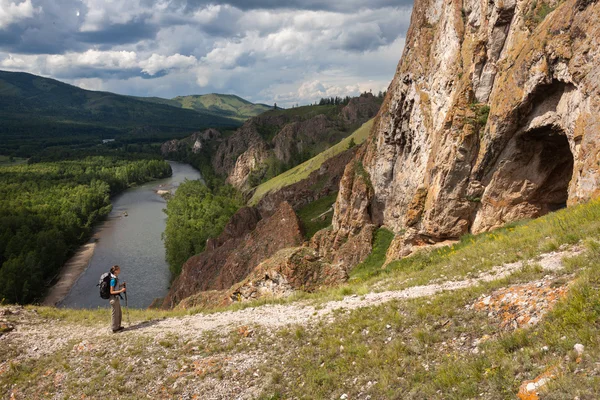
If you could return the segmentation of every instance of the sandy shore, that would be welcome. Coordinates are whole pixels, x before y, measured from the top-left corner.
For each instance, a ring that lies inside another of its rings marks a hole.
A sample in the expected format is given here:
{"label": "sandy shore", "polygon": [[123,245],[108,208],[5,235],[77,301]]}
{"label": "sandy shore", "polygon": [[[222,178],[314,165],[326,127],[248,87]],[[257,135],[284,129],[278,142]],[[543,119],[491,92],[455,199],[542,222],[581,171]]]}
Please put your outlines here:
{"label": "sandy shore", "polygon": [[70,290],[88,266],[94,253],[96,245],[96,237],[94,235],[87,244],[83,245],[79,249],[71,259],[69,259],[59,274],[58,282],[50,288],[46,297],[42,303],[45,306],[55,306],[67,296]]}

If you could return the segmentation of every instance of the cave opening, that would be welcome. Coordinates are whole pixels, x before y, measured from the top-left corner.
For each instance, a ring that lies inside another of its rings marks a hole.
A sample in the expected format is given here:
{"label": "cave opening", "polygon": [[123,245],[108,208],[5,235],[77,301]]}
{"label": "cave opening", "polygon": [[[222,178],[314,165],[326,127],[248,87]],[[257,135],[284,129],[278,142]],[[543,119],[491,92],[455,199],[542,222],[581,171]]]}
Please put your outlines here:
{"label": "cave opening", "polygon": [[535,207],[538,215],[532,217],[540,216],[567,206],[569,184],[573,174],[574,159],[566,136],[563,130],[555,126],[544,126],[526,132],[516,137],[516,146],[520,155],[516,158],[517,177],[522,178],[522,182],[517,182],[527,189],[523,191],[524,200]]}

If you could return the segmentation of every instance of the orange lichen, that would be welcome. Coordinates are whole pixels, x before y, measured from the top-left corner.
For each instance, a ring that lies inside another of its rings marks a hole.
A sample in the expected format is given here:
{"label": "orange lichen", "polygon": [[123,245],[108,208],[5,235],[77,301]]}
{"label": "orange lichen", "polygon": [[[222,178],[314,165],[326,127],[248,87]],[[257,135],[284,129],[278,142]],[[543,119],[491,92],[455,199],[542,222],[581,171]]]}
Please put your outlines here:
{"label": "orange lichen", "polygon": [[254,331],[247,326],[243,326],[238,329],[238,334],[243,337],[248,337],[252,335]]}
{"label": "orange lichen", "polygon": [[494,316],[500,319],[500,327],[506,329],[513,329],[527,327],[536,324],[541,318],[546,313],[554,306],[557,301],[566,295],[568,288],[566,285],[554,287],[551,280],[536,282],[501,289],[488,296],[484,296],[477,301],[474,305],[474,309],[487,312],[490,316]]}
{"label": "orange lichen", "polygon": [[520,400],[539,400],[539,389],[543,388],[550,380],[555,378],[558,370],[556,366],[550,368],[540,375],[533,380],[528,380],[523,382],[520,387],[519,391],[517,395]]}

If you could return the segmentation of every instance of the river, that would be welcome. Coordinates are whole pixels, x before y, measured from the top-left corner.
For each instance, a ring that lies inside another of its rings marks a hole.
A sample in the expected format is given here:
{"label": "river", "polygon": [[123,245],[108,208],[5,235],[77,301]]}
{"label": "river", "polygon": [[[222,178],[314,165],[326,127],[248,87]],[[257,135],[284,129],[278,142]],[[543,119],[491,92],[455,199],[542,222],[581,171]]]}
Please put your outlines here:
{"label": "river", "polygon": [[120,282],[127,282],[128,306],[135,308],[144,308],[149,306],[155,298],[164,297],[168,291],[170,276],[168,265],[165,260],[165,248],[161,236],[166,226],[166,215],[163,211],[167,202],[155,192],[159,190],[169,190],[173,193],[185,179],[192,180],[202,179],[200,173],[189,165],[169,161],[173,171],[172,177],[147,183],[127,190],[112,199],[113,209],[107,220],[97,227],[94,236],[97,242],[87,269],[83,272],[68,294],[58,305],[59,307],[78,308],[109,307],[108,301],[100,298],[97,284],[101,274],[108,271],[115,264],[121,266]]}

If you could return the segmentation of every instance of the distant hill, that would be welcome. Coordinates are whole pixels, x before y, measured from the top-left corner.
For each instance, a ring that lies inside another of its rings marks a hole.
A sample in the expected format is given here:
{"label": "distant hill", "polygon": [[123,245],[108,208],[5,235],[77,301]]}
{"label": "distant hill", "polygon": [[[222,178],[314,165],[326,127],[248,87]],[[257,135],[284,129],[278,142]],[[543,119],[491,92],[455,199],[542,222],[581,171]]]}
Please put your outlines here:
{"label": "distant hill", "polygon": [[263,104],[255,104],[250,102],[235,95],[219,94],[208,94],[202,95],[179,96],[172,99],[164,99],[156,97],[145,98],[141,97],[135,97],[137,99],[158,104],[163,104],[181,108],[194,110],[200,112],[207,112],[216,115],[243,121],[273,109],[273,107]]}
{"label": "distant hill", "polygon": [[182,137],[192,132],[208,127],[231,128],[240,126],[240,120],[221,115],[205,110],[193,110],[170,104],[168,100],[144,101],[131,97],[106,92],[88,91],[59,81],[25,73],[0,71],[0,154],[10,154],[21,149],[24,154],[32,149],[54,145],[86,143],[123,136],[150,137],[167,139],[173,137]]}

